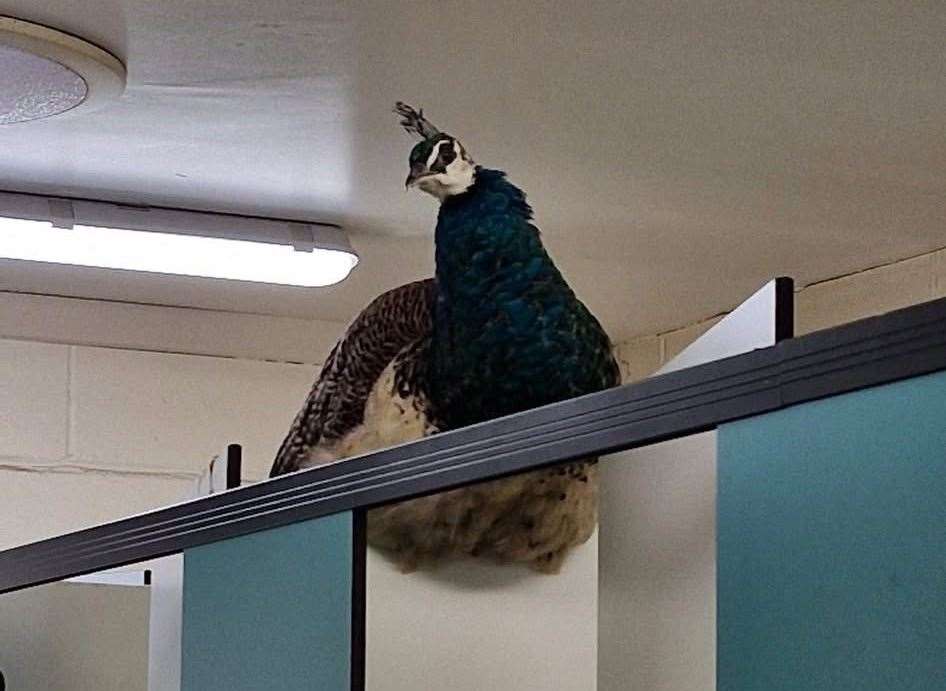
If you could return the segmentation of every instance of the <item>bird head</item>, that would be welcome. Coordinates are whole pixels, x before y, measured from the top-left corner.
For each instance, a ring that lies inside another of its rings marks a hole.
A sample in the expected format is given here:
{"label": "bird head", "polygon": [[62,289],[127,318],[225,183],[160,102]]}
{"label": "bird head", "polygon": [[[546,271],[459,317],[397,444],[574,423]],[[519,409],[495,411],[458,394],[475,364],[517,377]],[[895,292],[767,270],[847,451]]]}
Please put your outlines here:
{"label": "bird head", "polygon": [[440,131],[424,118],[422,110],[417,110],[399,101],[395,107],[395,112],[402,116],[401,124],[408,131],[421,137],[422,141],[413,147],[409,157],[410,171],[405,182],[407,188],[416,187],[443,201],[449,197],[465,192],[472,186],[475,175],[475,163],[458,140],[450,135]]}

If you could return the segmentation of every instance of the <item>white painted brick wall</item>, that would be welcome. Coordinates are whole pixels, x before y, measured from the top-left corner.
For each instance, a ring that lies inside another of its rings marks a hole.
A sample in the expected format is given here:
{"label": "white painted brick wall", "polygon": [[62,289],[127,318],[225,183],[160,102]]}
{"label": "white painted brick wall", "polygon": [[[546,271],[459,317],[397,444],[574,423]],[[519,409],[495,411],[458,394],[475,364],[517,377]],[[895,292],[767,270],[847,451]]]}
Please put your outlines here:
{"label": "white painted brick wall", "polygon": [[0,341],[0,457],[20,457],[50,460],[62,458],[66,452],[67,439],[68,377],[68,348],[64,346],[8,341]]}
{"label": "white painted brick wall", "polygon": [[86,299],[4,292],[0,290],[0,338],[141,350],[288,362],[318,363],[322,361],[344,329],[344,323],[200,309],[99,301]]}
{"label": "white painted brick wall", "polygon": [[[920,256],[802,287],[795,295],[795,330],[797,336],[946,296],[946,248]],[[713,316],[701,321],[654,335],[646,335],[630,339],[618,344],[616,350],[625,382],[637,381],[651,374],[681,351],[719,320],[721,316]]]}
{"label": "white painted brick wall", "polygon": [[188,477],[134,475],[114,473],[107,474],[85,471],[58,472],[31,470],[9,466],[0,468],[0,550],[106,522],[179,501],[187,495],[194,481]]}
{"label": "white painted brick wall", "polygon": [[617,345],[615,349],[615,354],[622,372],[623,381],[635,381],[647,377],[659,368],[663,362],[663,343],[661,337],[655,335],[642,337],[626,341]]}
{"label": "white painted brick wall", "polygon": [[937,298],[946,296],[946,250],[942,250],[932,255],[933,291],[933,297]]}
{"label": "white painted brick wall", "polygon": [[265,477],[279,444],[309,390],[317,371],[315,366],[98,348],[76,347],[72,383],[72,454],[83,463],[139,469],[200,470],[201,466],[230,442],[244,445],[244,474],[255,479]]}
{"label": "white painted brick wall", "polygon": [[927,255],[809,286],[799,292],[796,299],[796,332],[802,334],[890,311],[932,299],[934,278],[932,255]]}
{"label": "white painted brick wall", "polygon": [[112,520],[176,502],[191,493],[194,482],[212,456],[222,451],[229,442],[244,445],[244,478],[252,482],[266,477],[274,454],[317,374],[318,366],[231,358],[17,341],[0,339],[0,549]]}

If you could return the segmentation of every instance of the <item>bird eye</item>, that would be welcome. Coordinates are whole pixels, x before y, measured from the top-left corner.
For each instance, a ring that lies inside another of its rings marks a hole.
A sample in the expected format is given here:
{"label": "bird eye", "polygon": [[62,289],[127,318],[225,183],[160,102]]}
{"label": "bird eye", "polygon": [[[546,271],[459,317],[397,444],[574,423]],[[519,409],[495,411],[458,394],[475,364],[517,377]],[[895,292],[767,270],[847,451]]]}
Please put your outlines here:
{"label": "bird eye", "polygon": [[439,158],[444,165],[448,165],[455,160],[456,154],[453,147],[441,147]]}

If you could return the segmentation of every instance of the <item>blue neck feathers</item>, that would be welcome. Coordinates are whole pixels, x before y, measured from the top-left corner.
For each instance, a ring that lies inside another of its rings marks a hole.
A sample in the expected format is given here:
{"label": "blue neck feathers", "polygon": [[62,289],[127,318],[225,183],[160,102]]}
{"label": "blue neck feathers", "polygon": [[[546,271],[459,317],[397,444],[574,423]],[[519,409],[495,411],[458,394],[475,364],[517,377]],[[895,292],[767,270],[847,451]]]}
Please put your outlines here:
{"label": "blue neck feathers", "polygon": [[522,192],[508,181],[503,172],[478,168],[473,186],[466,193],[446,199],[440,209],[436,231],[436,276],[438,293],[431,350],[431,399],[446,428],[458,427],[598,390],[615,384],[609,340],[594,317],[579,302],[542,246],[538,230],[531,224],[532,212]]}

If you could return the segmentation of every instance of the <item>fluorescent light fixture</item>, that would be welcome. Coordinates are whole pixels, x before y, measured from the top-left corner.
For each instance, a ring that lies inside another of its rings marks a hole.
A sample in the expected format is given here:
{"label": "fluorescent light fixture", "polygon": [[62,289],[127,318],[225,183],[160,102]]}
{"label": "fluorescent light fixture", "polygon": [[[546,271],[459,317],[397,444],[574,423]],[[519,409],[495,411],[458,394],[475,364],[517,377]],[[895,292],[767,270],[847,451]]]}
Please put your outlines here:
{"label": "fluorescent light fixture", "polygon": [[84,266],[312,287],[330,285],[344,280],[358,261],[353,254],[331,249],[296,250],[293,246],[252,241],[78,225],[71,229],[56,228],[42,222],[5,218],[0,220],[0,256],[5,258]]}
{"label": "fluorescent light fixture", "polygon": [[[178,210],[123,206],[97,202],[46,199],[47,219],[6,217],[9,197],[33,197],[0,193],[0,254],[2,258],[94,267],[310,287],[331,285],[344,280],[358,262],[341,229],[331,226]],[[174,229],[187,227],[190,232],[163,232],[170,227]],[[83,215],[98,218],[96,223],[84,223]],[[248,229],[258,231],[252,239],[246,237]],[[102,223],[108,216],[117,223]],[[242,233],[243,237],[233,237],[234,232]],[[214,231],[231,236],[214,235]]]}

